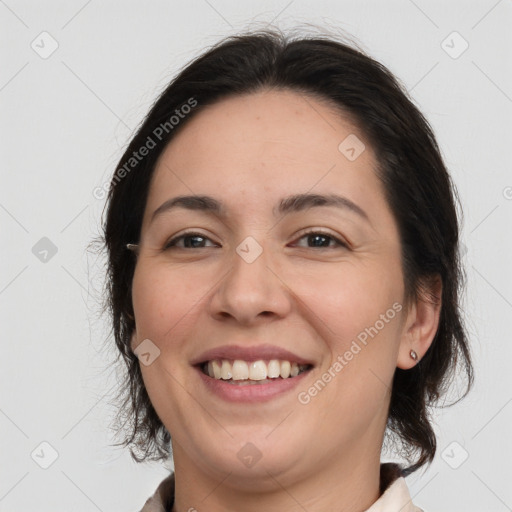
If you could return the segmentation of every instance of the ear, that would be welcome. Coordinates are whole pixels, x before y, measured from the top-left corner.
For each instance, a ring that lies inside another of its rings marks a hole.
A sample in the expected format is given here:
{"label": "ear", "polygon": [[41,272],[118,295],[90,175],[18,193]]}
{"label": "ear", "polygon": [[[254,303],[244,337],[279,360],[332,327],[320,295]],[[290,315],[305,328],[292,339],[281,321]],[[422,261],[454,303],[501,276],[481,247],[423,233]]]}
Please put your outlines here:
{"label": "ear", "polygon": [[[439,274],[431,277],[423,279],[421,283],[419,296],[413,302],[409,308],[402,332],[397,362],[397,367],[406,370],[415,366],[422,358],[432,343],[438,330],[440,315],[442,304],[442,281]],[[416,361],[411,355],[411,349],[418,355]]]}
{"label": "ear", "polygon": [[134,323],[134,326],[130,340],[129,346],[132,352],[133,352],[136,347],[137,337],[137,331],[135,321],[135,317],[129,312],[125,313],[131,321],[132,319]]}
{"label": "ear", "polygon": [[130,340],[130,348],[133,353],[137,345],[137,332],[135,328],[134,327]]}

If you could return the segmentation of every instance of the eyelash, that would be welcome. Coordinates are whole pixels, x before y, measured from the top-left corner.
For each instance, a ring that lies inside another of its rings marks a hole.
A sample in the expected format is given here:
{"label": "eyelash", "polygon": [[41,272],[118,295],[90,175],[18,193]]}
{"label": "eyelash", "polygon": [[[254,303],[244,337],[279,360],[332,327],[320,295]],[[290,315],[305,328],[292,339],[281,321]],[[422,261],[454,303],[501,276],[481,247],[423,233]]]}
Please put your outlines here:
{"label": "eyelash", "polygon": [[[189,231],[182,234],[169,240],[164,246],[164,250],[169,250],[175,247],[176,243],[181,240],[187,238],[199,237],[211,241],[208,237],[201,233]],[[347,248],[348,250],[348,245],[336,237],[329,233],[316,229],[314,229],[303,233],[298,239],[299,240],[306,237],[310,235],[320,235],[326,238],[329,238],[337,243],[339,247]],[[178,247],[178,249],[189,250],[195,248]],[[328,249],[331,247],[318,247],[316,249]],[[200,247],[196,249],[204,249],[208,247]],[[314,249],[316,247],[307,247]]]}

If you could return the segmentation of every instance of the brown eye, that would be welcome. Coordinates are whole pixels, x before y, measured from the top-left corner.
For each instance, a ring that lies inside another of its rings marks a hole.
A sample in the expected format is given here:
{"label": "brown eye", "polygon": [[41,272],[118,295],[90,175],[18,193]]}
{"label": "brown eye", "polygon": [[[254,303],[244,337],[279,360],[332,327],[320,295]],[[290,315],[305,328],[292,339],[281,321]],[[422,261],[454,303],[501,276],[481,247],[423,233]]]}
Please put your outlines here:
{"label": "brown eye", "polygon": [[[208,248],[203,244],[207,241],[212,241],[207,237],[201,233],[189,232],[173,238],[166,243],[164,247],[165,250],[173,248],[185,249],[204,248]],[[183,240],[183,245],[179,245],[177,244]]]}
{"label": "brown eye", "polygon": [[[346,247],[347,249],[347,244],[346,244],[331,234],[321,231],[310,231],[302,235],[298,240],[307,239],[308,248],[327,248]],[[331,242],[334,242],[335,246],[330,246]],[[308,245],[311,243],[313,245]]]}

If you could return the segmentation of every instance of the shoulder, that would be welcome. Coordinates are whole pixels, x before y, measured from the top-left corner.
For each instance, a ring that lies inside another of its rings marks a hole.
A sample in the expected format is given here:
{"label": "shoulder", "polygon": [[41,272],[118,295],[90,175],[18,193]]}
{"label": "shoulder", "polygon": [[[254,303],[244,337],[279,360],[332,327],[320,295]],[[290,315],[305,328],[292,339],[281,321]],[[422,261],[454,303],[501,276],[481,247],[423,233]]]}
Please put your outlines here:
{"label": "shoulder", "polygon": [[174,492],[175,482],[174,473],[172,473],[164,479],[159,485],[153,495],[147,499],[143,507],[139,512],[166,512],[172,508],[174,501]]}
{"label": "shoulder", "polygon": [[394,512],[400,509],[400,512],[423,512],[422,509],[418,508],[412,501],[404,475],[400,466],[394,463],[381,463],[380,498],[368,509],[364,512]]}

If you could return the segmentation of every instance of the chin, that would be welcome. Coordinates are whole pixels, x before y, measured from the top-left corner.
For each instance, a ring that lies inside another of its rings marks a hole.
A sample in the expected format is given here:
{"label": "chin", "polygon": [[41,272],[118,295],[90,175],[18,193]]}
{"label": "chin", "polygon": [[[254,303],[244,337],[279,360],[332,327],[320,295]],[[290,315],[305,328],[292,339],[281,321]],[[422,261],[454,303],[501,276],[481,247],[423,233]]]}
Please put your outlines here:
{"label": "chin", "polygon": [[255,431],[238,427],[235,434],[228,426],[227,430],[234,436],[228,439],[224,436],[221,442],[217,437],[213,438],[205,445],[206,437],[201,436],[202,442],[196,446],[196,464],[204,468],[211,477],[220,480],[230,473],[225,483],[243,489],[262,492],[275,490],[276,482],[271,478],[298,476],[301,465],[306,465],[304,458],[304,443],[298,439],[294,439],[289,435],[295,429],[289,428],[279,437],[269,429]]}

